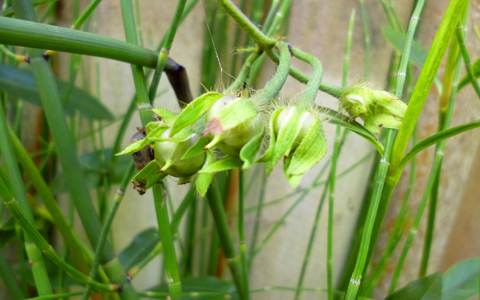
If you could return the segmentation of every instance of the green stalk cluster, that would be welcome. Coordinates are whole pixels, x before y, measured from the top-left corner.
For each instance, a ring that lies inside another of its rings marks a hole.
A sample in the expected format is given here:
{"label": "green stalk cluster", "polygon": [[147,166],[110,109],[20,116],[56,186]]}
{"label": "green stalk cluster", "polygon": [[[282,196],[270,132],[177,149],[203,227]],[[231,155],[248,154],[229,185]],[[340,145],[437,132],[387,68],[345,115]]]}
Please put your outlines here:
{"label": "green stalk cluster", "polygon": [[[207,92],[193,101],[188,88],[179,99],[183,110],[178,114],[152,106],[162,71],[177,69],[168,55],[180,22],[197,1],[179,0],[173,20],[156,53],[139,46],[131,0],[121,0],[126,42],[77,31],[59,28],[54,36],[50,26],[19,20],[0,18],[0,39],[6,44],[64,51],[110,58],[130,63],[137,93],[136,98],[146,136],[127,147],[119,155],[136,153],[144,148],[155,156],[133,179],[139,191],[152,187],[161,241],[152,253],[130,271],[133,276],[158,253],[163,252],[170,293],[136,293],[126,279],[125,273],[107,240],[110,227],[123,196],[123,191],[134,170],[132,165],[125,177],[108,216],[104,204],[100,219],[96,214],[85,184],[80,177],[81,171],[74,144],[62,111],[63,107],[49,66],[42,56],[42,50],[29,49],[33,69],[59,158],[65,169],[67,184],[95,254],[82,249],[59,210],[46,184],[18,140],[9,134],[4,112],[0,110],[0,134],[6,143],[0,147],[4,159],[14,163],[5,163],[9,174],[15,174],[11,185],[0,179],[0,194],[9,210],[26,234],[26,251],[33,264],[33,275],[41,298],[53,297],[40,250],[66,272],[86,286],[82,298],[87,300],[92,290],[119,292],[122,299],[136,299],[140,296],[168,296],[175,300],[191,294],[182,293],[182,283],[174,245],[174,238],[182,215],[191,206],[189,243],[194,234],[196,206],[193,187],[170,223],[166,191],[161,181],[168,175],[179,178],[179,184],[191,182],[196,175],[195,186],[200,195],[208,200],[218,232],[212,240],[212,250],[222,247],[238,293],[242,300],[249,299],[248,265],[313,186],[298,191],[303,193],[257,247],[255,237],[248,259],[244,227],[245,203],[244,171],[250,169],[254,163],[265,163],[268,175],[283,158],[283,170],[287,179],[295,190],[305,172],[309,171],[325,156],[327,149],[322,123],[327,115],[330,122],[360,134],[375,145],[381,154],[357,260],[345,295],[346,299],[356,299],[391,195],[403,168],[410,158],[429,145],[438,143],[434,165],[429,182],[391,286],[393,293],[404,261],[430,194],[438,188],[444,141],[448,137],[480,126],[480,121],[447,130],[453,105],[453,99],[448,102],[449,114],[441,114],[443,131],[413,146],[411,151],[404,154],[427,94],[455,25],[459,22],[458,11],[463,11],[465,4],[460,0],[452,0],[446,12],[412,97],[412,105],[407,107],[401,100],[412,42],[425,0],[418,1],[408,28],[404,51],[396,78],[395,95],[360,85],[346,87],[346,75],[341,87],[322,83],[323,67],[317,58],[272,36],[277,32],[291,5],[291,0],[273,1],[262,31],[229,0],[217,0],[256,45],[253,52],[246,60],[236,80],[224,93]],[[58,256],[35,228],[20,173],[15,167],[11,139],[18,157],[59,228],[78,270],[68,264]],[[211,187],[215,173],[240,168],[238,229],[241,251],[234,247],[221,197],[216,186]],[[327,261],[327,283],[329,300],[339,293],[333,289],[333,210],[337,162],[344,136],[340,140],[341,128],[337,126],[331,171],[327,183],[329,187],[329,211]],[[267,54],[278,65],[275,75],[257,94],[240,93],[245,82],[250,82]],[[277,97],[289,75],[307,84],[297,103],[283,104]],[[314,105],[318,89],[339,98],[340,106],[350,117]],[[435,201],[432,201],[428,229],[420,275],[426,275],[434,225]],[[299,298],[315,232],[327,188],[320,201],[297,288],[295,298]],[[463,32],[459,29],[456,36],[467,70],[467,75],[476,92],[480,95],[464,40]],[[14,8],[17,16],[29,21],[36,20],[30,2],[16,0]],[[309,77],[290,66],[291,56],[310,64],[313,71]],[[74,25],[74,29],[79,29],[101,0],[93,0]],[[264,1],[257,1],[252,7],[252,19],[260,23]],[[367,53],[370,43],[363,0],[360,1]],[[388,259],[400,236],[401,221],[383,259]],[[143,67],[155,68],[155,74],[149,89]],[[382,127],[387,127],[385,147],[374,137]],[[187,267],[183,274],[191,274],[190,246],[186,245],[185,257]],[[132,102],[119,135],[123,134],[136,105]],[[104,269],[113,284],[101,283],[95,279]],[[381,266],[364,288],[368,293],[381,272]],[[398,16],[394,10],[388,19],[401,30]],[[7,282],[8,287],[17,295],[21,293],[14,282]],[[9,272],[0,257],[0,271],[3,277]],[[14,59],[14,54],[2,46],[2,54]],[[347,49],[350,45],[354,14],[352,14]],[[353,120],[358,117],[363,119],[364,127]],[[226,24],[226,15],[219,15],[222,24]],[[214,253],[210,268],[218,262]],[[458,82],[458,61],[454,82]],[[110,186],[105,174],[104,188]],[[184,84],[187,76],[183,74],[180,80]],[[119,148],[121,141],[119,136],[115,149]],[[110,167],[114,167],[117,159],[112,159]],[[396,140],[395,129],[401,129]],[[72,75],[70,82],[72,88],[75,79]],[[319,180],[326,166],[314,181]],[[159,116],[154,121],[151,112]],[[260,216],[261,203],[256,212]],[[214,156],[221,151],[224,156]],[[390,12],[385,2],[381,3]],[[347,59],[344,68],[346,74]]]}
{"label": "green stalk cluster", "polygon": [[[34,223],[33,215],[28,201],[27,194],[20,171],[20,170],[15,158],[14,150],[10,136],[6,118],[6,114],[1,104],[0,106],[0,137],[3,141],[0,145],[0,150],[10,181],[11,188],[13,191],[17,200],[17,207],[24,217],[25,222],[28,222],[30,225]],[[52,291],[49,279],[41,251],[32,241],[30,236],[25,233],[25,247],[27,254],[32,266],[32,271],[39,295],[44,295],[51,294]],[[2,196],[4,202],[14,197],[7,198]],[[10,207],[5,203],[7,207]]]}
{"label": "green stalk cluster", "polygon": [[[61,259],[50,244],[46,241],[38,231],[29,221],[25,219],[24,214],[21,210],[18,201],[12,194],[3,179],[0,179],[0,196],[8,209],[18,223],[25,232],[32,244],[36,247],[54,262],[57,266],[61,268],[77,281],[85,285],[90,286],[96,290],[103,291],[116,291],[122,288],[117,284],[104,284],[96,281],[82,273]],[[45,285],[45,282],[43,288],[50,287]],[[43,284],[38,282],[37,282],[37,284]]]}

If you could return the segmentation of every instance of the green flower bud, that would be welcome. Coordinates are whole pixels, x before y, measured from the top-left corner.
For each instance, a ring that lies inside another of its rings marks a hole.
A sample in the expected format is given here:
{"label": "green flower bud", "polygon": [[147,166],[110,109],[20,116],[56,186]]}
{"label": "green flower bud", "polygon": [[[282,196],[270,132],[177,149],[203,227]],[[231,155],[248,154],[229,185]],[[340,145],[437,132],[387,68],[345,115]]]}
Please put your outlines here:
{"label": "green flower bud", "polygon": [[247,99],[235,98],[228,95],[217,100],[206,113],[206,128],[202,135],[213,139],[204,149],[208,149],[215,145],[226,154],[233,156],[238,156],[243,147],[256,136],[264,132],[264,127],[263,122],[258,114],[257,110],[251,101]]}
{"label": "green flower bud", "polygon": [[269,148],[258,161],[267,162],[267,173],[271,172],[278,161],[284,156],[284,172],[287,179],[294,189],[298,184],[303,174],[312,168],[325,156],[327,149],[326,141],[320,120],[313,114],[304,107],[298,106],[278,110],[274,112],[270,121],[270,131],[272,136]]}
{"label": "green flower bud", "polygon": [[[310,129],[318,120],[309,112],[304,112],[301,118],[299,127],[300,129],[297,133],[294,141],[291,147],[290,151],[294,151],[300,144],[303,139],[307,134]],[[295,107],[289,107],[284,109],[283,109],[276,119],[274,121],[274,131],[276,137],[279,133],[282,127],[285,126],[293,115]]]}
{"label": "green flower bud", "polygon": [[407,106],[404,102],[398,99],[392,94],[385,91],[373,90],[364,87],[356,86],[352,86],[339,98],[341,105],[349,114],[353,118],[359,117],[363,119],[365,128],[373,133],[378,134],[381,127],[399,129],[402,121],[404,117]]}
{"label": "green flower bud", "polygon": [[[180,178],[187,178],[197,173],[204,165],[206,158],[206,154],[204,153],[191,157],[182,160],[182,158],[190,147],[194,145],[199,136],[194,134],[184,141],[176,142],[167,141],[155,142],[154,149],[155,158],[161,169],[160,172],[164,172],[172,176]],[[170,134],[170,128],[162,133],[161,138],[167,139]]]}
{"label": "green flower bud", "polygon": [[353,86],[349,88],[339,99],[343,109],[347,111],[352,118],[356,118],[365,114],[372,110],[375,104],[374,97],[374,93],[370,89],[358,86]]}

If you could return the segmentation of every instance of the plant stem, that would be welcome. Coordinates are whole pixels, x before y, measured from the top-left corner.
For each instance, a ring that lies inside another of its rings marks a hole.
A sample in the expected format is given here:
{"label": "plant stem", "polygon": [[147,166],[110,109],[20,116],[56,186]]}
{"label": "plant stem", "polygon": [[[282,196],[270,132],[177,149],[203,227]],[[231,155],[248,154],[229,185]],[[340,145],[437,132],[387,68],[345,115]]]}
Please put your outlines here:
{"label": "plant stem", "polygon": [[364,76],[366,80],[369,76],[370,66],[370,53],[371,43],[370,32],[368,24],[368,18],[365,7],[364,0],[359,0],[360,6],[361,17],[363,25],[365,40],[365,72]]}
{"label": "plant stem", "polygon": [[465,38],[464,28],[465,27],[460,24],[459,25],[455,31],[456,35],[456,37],[460,46],[461,53],[465,64],[465,68],[468,76],[475,92],[476,93],[478,98],[480,99],[480,86],[477,81],[474,74],[471,64],[470,56],[466,47],[464,38]]}
{"label": "plant stem", "polygon": [[402,33],[404,30],[402,24],[395,8],[391,0],[389,0],[389,5],[395,19],[397,26]]}
{"label": "plant stem", "polygon": [[[116,39],[95,34],[51,25],[29,22],[20,19],[4,18],[0,18],[0,38],[3,44],[21,46],[40,49],[48,49],[58,51],[103,57],[141,66],[152,68],[156,67],[158,59],[158,52],[151,50]],[[171,70],[174,66],[171,60],[167,60],[166,69]]]}
{"label": "plant stem", "polygon": [[388,6],[388,5],[385,0],[380,0],[382,6],[389,21],[389,23],[393,29],[395,29],[399,31],[400,32],[402,32],[403,29],[402,28],[398,28],[391,11]]}
{"label": "plant stem", "polygon": [[[250,10],[248,16],[249,20],[254,24],[256,25],[261,23],[264,13],[265,0],[258,0],[256,1],[251,1],[250,6]],[[245,44],[244,42],[245,47],[249,47],[253,45],[254,43],[251,37],[247,34],[245,40]],[[245,10],[240,10],[243,11]]]}
{"label": "plant stem", "polygon": [[[338,157],[339,156],[342,143],[345,137],[341,138],[341,127],[337,125],[336,128],[335,140],[330,173],[329,178],[329,202],[328,219],[327,240],[328,238],[327,247],[327,283],[329,300],[333,300],[334,295],[333,290],[333,231],[335,192],[336,172]],[[352,10],[348,30],[344,62],[343,66],[342,87],[346,86],[349,62],[351,43],[353,32],[353,27],[355,19],[355,10]]]}
{"label": "plant stem", "polygon": [[[115,197],[113,204],[105,221],[100,235],[100,239],[96,249],[95,250],[95,255],[93,263],[91,269],[89,277],[94,279],[97,275],[98,269],[100,265],[100,260],[101,254],[105,245],[112,223],[117,211],[120,204],[123,199],[125,192],[126,188],[133,176],[133,174],[136,169],[134,164],[132,160],[129,167],[127,172],[126,172]],[[91,287],[87,286],[82,296],[82,300],[88,300],[91,291]]]}
{"label": "plant stem", "polygon": [[183,14],[186,2],[186,0],[179,0],[177,4],[176,10],[174,16],[167,33],[164,44],[160,52],[155,71],[151,84],[149,91],[149,95],[150,103],[153,104],[163,70],[165,66],[177,29],[181,21]]}
{"label": "plant stem", "polygon": [[[193,277],[193,267],[195,247],[197,216],[197,201],[184,201],[189,203],[189,213],[186,224],[187,229],[186,230],[185,244],[182,255],[182,276],[187,277]],[[186,197],[193,199],[195,199],[194,190],[194,184],[191,184],[191,189]],[[172,221],[172,236],[175,236],[173,225],[173,218]],[[175,214],[177,214],[178,210]]]}
{"label": "plant stem", "polygon": [[280,8],[277,12],[274,19],[273,18],[272,24],[268,27],[267,28],[267,35],[270,36],[276,33],[280,30],[280,27],[284,19],[287,15],[289,11],[292,1],[293,0],[283,0]]}
{"label": "plant stem", "polygon": [[[279,1],[273,1],[270,8],[264,25],[262,29],[263,32],[267,33],[268,36],[272,36],[275,34],[277,34],[280,27],[285,16],[289,16],[288,15],[292,1],[288,0],[287,1],[283,1],[280,7],[277,12],[277,8],[280,3]],[[254,62],[250,76],[247,82],[248,85],[251,85],[256,78],[259,72],[265,58],[267,54],[263,53],[259,58],[255,64]],[[270,16],[271,20],[268,19]]]}
{"label": "plant stem", "polygon": [[320,61],[314,56],[306,53],[295,47],[291,49],[292,54],[297,58],[311,65],[313,70],[312,71],[312,75],[309,79],[307,85],[305,89],[302,93],[300,97],[300,103],[306,107],[309,107],[313,105],[321,83],[323,75],[323,67]]}
{"label": "plant stem", "polygon": [[271,49],[275,45],[277,44],[277,40],[268,37],[254,24],[244,15],[242,11],[237,8],[230,0],[218,0],[218,1],[232,18],[234,19],[241,28],[245,30],[248,35],[259,45],[260,49],[265,50]]}
{"label": "plant stem", "polygon": [[255,101],[259,101],[261,104],[265,102],[269,103],[276,97],[283,86],[288,76],[290,68],[290,54],[289,45],[283,42],[279,42],[278,47],[280,54],[280,61],[274,76],[265,86],[262,90],[257,93],[252,99]]}
{"label": "plant stem", "polygon": [[129,277],[133,277],[135,276],[150,262],[158,255],[163,252],[163,245],[160,241],[151,252],[141,261],[135,266],[131,268],[128,272]]}
{"label": "plant stem", "polygon": [[[252,237],[250,247],[248,253],[250,255],[252,254],[256,247],[256,245],[258,240],[258,236],[260,224],[260,221],[265,197],[267,182],[267,176],[266,172],[264,168],[260,168],[262,169],[262,179],[260,187],[260,194],[258,204],[256,209],[256,213],[255,218]],[[252,260],[248,260],[248,267],[250,267]],[[245,209],[244,212],[245,214]]]}
{"label": "plant stem", "polygon": [[[140,111],[140,115],[142,122],[144,128],[148,122],[152,120],[151,113],[149,109],[152,108],[149,98],[147,88],[146,80],[144,72],[141,66],[132,64],[131,66],[135,85],[135,89],[137,94],[137,103],[139,107]],[[135,21],[133,13],[133,6],[131,0],[122,0],[121,5],[124,27],[126,40],[127,42],[136,46],[138,45],[138,41],[137,32],[135,26]]]}
{"label": "plant stem", "polygon": [[204,35],[204,47],[203,51],[202,60],[200,86],[200,93],[203,93],[206,89],[207,91],[213,89],[215,84],[216,78],[218,74],[218,70],[213,67],[216,59],[214,46],[212,42],[212,37],[211,30],[215,28],[216,19],[215,17],[217,9],[217,6],[214,0],[206,0],[206,29]]}
{"label": "plant stem", "polygon": [[229,231],[227,219],[218,189],[214,183],[207,192],[207,198],[216,226],[220,240],[221,245],[224,253],[234,281],[241,300],[248,300],[248,293],[242,272],[242,267],[240,257],[235,252],[232,240]]}
{"label": "plant stem", "polygon": [[246,60],[241,69],[240,72],[235,80],[228,88],[225,92],[226,94],[236,92],[240,90],[243,86],[247,78],[250,73],[252,65],[260,55],[261,53],[257,51],[256,51],[250,55]]}
{"label": "plant stem", "polygon": [[163,246],[165,270],[166,270],[168,278],[167,280],[172,300],[182,299],[182,290],[180,276],[177,261],[174,245],[172,237],[172,233],[169,221],[166,199],[166,192],[164,189],[162,184],[156,184],[153,188],[156,211],[160,237]]}
{"label": "plant stem", "polygon": [[[242,32],[240,27],[237,27],[235,31],[235,33],[233,45],[235,47],[240,47],[240,43],[241,35]],[[239,55],[237,54],[238,55],[233,55],[231,63],[231,68],[230,73],[234,75],[236,74],[237,67],[238,63],[237,62]],[[247,2],[247,0],[242,0],[240,5],[240,9],[241,11],[245,11]]]}
{"label": "plant stem", "polygon": [[268,30],[271,26],[274,19],[275,13],[277,10],[279,6],[281,1],[279,0],[272,0],[271,3],[271,5],[266,17],[265,21],[263,25],[264,31],[268,32]]}
{"label": "plant stem", "polygon": [[[247,248],[245,239],[244,224],[244,212],[245,190],[245,172],[239,168],[239,199],[238,203],[239,207],[238,223],[238,227],[240,243],[240,248],[241,262],[243,271],[244,281],[246,288],[248,294],[249,288],[248,271],[248,267],[246,251]],[[249,298],[249,293],[246,297]]]}
{"label": "plant stem", "polygon": [[[208,222],[208,205],[207,201],[203,201],[202,206],[201,216],[200,233],[200,248],[199,271],[199,275],[203,275],[207,274],[206,266],[207,264],[207,260],[209,256],[207,254],[207,243],[209,231]],[[215,230],[213,234],[217,234]]]}
{"label": "plant stem", "polygon": [[[370,295],[373,289],[378,281],[389,258],[390,258],[403,235],[402,230],[402,226],[405,226],[405,221],[408,211],[408,206],[407,206],[415,181],[416,159],[414,158],[411,163],[409,180],[409,184],[404,198],[402,202],[400,210],[396,221],[384,251],[379,261],[372,272],[372,275],[365,281],[360,290],[360,296],[366,296]],[[416,144],[417,140],[417,134],[415,130],[412,141],[412,144]]]}
{"label": "plant stem", "polygon": [[144,47],[143,31],[141,21],[141,12],[139,0],[135,0],[135,17],[137,30],[137,34],[139,37],[139,45],[142,47]]}
{"label": "plant stem", "polygon": [[350,300],[356,299],[357,293],[361,283],[361,279],[365,269],[368,256],[369,246],[371,239],[372,232],[376,216],[380,201],[381,192],[383,188],[388,169],[388,162],[390,158],[390,153],[394,138],[395,130],[389,128],[388,132],[384,154],[379,164],[376,172],[377,176],[371,200],[367,214],[364,228],[364,232],[361,239],[359,252],[355,266],[348,287],[345,299]]}
{"label": "plant stem", "polygon": [[[319,89],[320,90],[334,97],[338,98],[345,92],[345,88],[340,87],[333,85],[325,83],[321,83]],[[293,77],[299,81],[303,83],[307,83],[310,79],[310,77],[292,67],[290,67],[290,69],[289,74]],[[279,62],[279,58],[277,54],[272,51],[267,51],[267,55],[276,63],[278,64]]]}
{"label": "plant stem", "polygon": [[80,29],[81,27],[90,16],[102,0],[92,0],[87,7],[82,13],[75,21],[71,28],[74,29]]}

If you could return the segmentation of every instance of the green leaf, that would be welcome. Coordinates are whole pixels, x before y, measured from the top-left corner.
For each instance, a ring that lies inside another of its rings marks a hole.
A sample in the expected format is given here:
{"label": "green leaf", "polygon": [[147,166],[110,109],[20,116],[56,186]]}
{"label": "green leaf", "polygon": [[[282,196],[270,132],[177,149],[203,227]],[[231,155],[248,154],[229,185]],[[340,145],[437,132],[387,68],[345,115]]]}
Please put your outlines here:
{"label": "green leaf", "polygon": [[138,140],[135,142],[129,145],[119,153],[115,154],[117,156],[125,155],[130,154],[137,152],[152,142],[147,139],[146,138],[144,139]]}
{"label": "green leaf", "polygon": [[[480,58],[479,58],[472,64],[472,68],[475,79],[476,78],[480,77]],[[461,90],[464,87],[469,84],[470,84],[470,80],[468,76],[468,74],[465,74],[463,78],[460,81],[458,85],[457,91]]]}
{"label": "green leaf", "polygon": [[479,270],[480,262],[479,258],[473,258],[458,262],[445,273],[442,278],[442,300],[457,300],[468,299],[478,294],[479,292]]}
{"label": "green leaf", "polygon": [[261,146],[262,141],[265,133],[265,129],[263,131],[254,137],[241,149],[240,154],[240,159],[245,162],[244,163],[242,169],[243,170],[247,170],[251,168],[255,160],[257,154]]}
{"label": "green leaf", "polygon": [[201,154],[206,150],[204,149],[206,145],[210,142],[209,138],[205,137],[199,137],[198,141],[191,147],[190,147],[181,159],[182,160],[187,159],[194,156]]}
{"label": "green leaf", "polygon": [[220,94],[215,92],[209,92],[202,95],[189,104],[185,108],[178,116],[173,124],[171,132],[171,136],[174,136],[187,126],[194,124],[196,120],[200,118],[210,107],[214,102],[224,96]]}
{"label": "green leaf", "polygon": [[168,128],[168,126],[166,126],[162,125],[162,122],[157,122],[153,121],[155,122],[149,122],[146,126],[146,135],[148,135],[156,129],[160,127],[163,127]]}
{"label": "green leaf", "polygon": [[171,126],[175,121],[178,116],[178,114],[173,113],[166,109],[162,108],[155,108],[151,110],[157,115],[169,126]]}
{"label": "green leaf", "polygon": [[[202,173],[198,175],[195,185],[196,183],[196,188],[199,194],[204,198],[212,181],[214,177],[214,173]],[[214,154],[210,151],[208,149],[207,154],[207,158],[205,163],[204,168],[214,163],[215,162],[215,158]]]}
{"label": "green leaf", "polygon": [[387,297],[386,300],[435,300],[442,299],[442,275],[439,271],[427,277],[423,277],[409,283],[403,288],[395,292]]}
{"label": "green leaf", "polygon": [[356,133],[374,145],[377,150],[379,151],[380,155],[383,155],[384,149],[383,145],[378,141],[372,133],[367,130],[361,125],[350,118],[345,116],[338,112],[324,107],[320,107],[319,112],[318,110],[317,115],[322,121],[323,119],[332,124],[336,125],[341,126],[351,131]]}
{"label": "green leaf", "polygon": [[260,162],[264,163],[270,161],[272,157],[275,146],[274,122],[278,115],[284,110],[282,109],[277,109],[272,115],[269,122],[270,140],[270,141],[269,145],[267,149],[264,153],[256,162]]}
{"label": "green leaf", "polygon": [[[31,72],[27,70],[12,67],[4,65],[0,65],[0,89],[14,96],[38,106],[42,106],[40,97],[36,82]],[[74,86],[70,94],[67,102],[65,108],[66,113],[71,114],[78,110],[85,118],[97,120],[113,120],[114,118],[113,114],[96,98],[84,90]],[[59,79],[55,79],[61,96],[63,96],[67,90],[68,86],[68,83]]]}
{"label": "green leaf", "polygon": [[156,127],[152,132],[151,131],[145,139],[139,140],[129,145],[123,150],[119,153],[116,154],[116,156],[131,154],[141,150],[142,149],[149,144],[150,144],[157,140],[166,140],[164,139],[160,139],[161,134],[169,128],[165,126],[158,126],[160,127]]}
{"label": "green leaf", "polygon": [[236,157],[227,157],[227,158],[217,161],[200,170],[199,172],[200,174],[205,173],[213,173],[218,172],[235,169],[236,168],[242,167],[243,163],[243,161]]}
{"label": "green leaf", "polygon": [[[166,126],[156,126],[158,127],[151,126],[150,129],[154,129],[148,132],[147,135],[146,139],[151,141],[151,139],[159,137],[170,127]],[[147,127],[148,129],[148,124]],[[149,124],[151,124],[150,122]]]}
{"label": "green leaf", "polygon": [[408,161],[418,153],[423,150],[441,141],[449,138],[469,130],[480,127],[480,121],[476,121],[455,127],[445,130],[441,131],[426,138],[419,142],[410,149],[410,151],[405,154],[401,161],[399,165],[401,167],[405,166]]}
{"label": "green leaf", "polygon": [[135,266],[147,256],[155,247],[161,240],[156,227],[150,227],[137,234],[126,248],[121,251],[119,255],[119,259],[125,270],[128,270]]}
{"label": "green leaf", "polygon": [[[406,38],[406,34],[398,31],[387,26],[382,26],[381,29],[383,35],[389,44],[396,50],[401,53],[402,53],[404,49],[404,45]],[[410,51],[409,61],[420,69],[422,69],[423,66],[427,57],[427,52],[417,41],[413,40],[412,45]],[[438,90],[441,91],[442,87],[441,79],[436,75],[434,80],[435,86],[436,84]]]}
{"label": "green leaf", "polygon": [[294,152],[292,158],[292,159],[286,172],[286,174],[291,175],[301,175],[315,166],[325,155],[327,151],[327,144],[325,136],[323,132],[321,123],[318,120],[310,129],[308,133]]}
{"label": "green leaf", "polygon": [[167,174],[163,172],[159,174],[160,168],[158,164],[155,159],[154,159],[146,166],[139,172],[136,175],[132,180],[135,184],[138,184],[146,189],[148,189],[152,187],[157,183],[167,176]]}
{"label": "green leaf", "polygon": [[179,133],[173,137],[169,138],[161,137],[161,134],[156,134],[156,136],[151,135],[147,136],[147,139],[151,141],[157,141],[164,142],[166,141],[179,143],[177,142],[183,142],[191,138],[195,133],[195,131],[191,128],[185,128]]}

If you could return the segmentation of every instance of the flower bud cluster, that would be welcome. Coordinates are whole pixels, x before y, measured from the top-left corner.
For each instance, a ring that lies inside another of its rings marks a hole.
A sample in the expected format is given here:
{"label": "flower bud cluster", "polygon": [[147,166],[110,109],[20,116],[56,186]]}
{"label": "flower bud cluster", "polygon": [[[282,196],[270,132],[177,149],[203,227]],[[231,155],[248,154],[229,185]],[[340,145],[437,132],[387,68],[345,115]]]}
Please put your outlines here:
{"label": "flower bud cluster", "polygon": [[[305,172],[313,168],[327,153],[327,144],[321,121],[310,104],[301,102],[294,106],[277,108],[271,113],[268,126],[264,124],[265,112],[273,109],[261,109],[255,98],[240,98],[211,92],[203,95],[193,101],[178,114],[160,108],[152,109],[160,121],[149,123],[146,129],[146,137],[133,143],[119,154],[135,153],[148,146],[153,150],[155,159],[141,170],[136,177],[140,178],[163,173],[180,179],[179,184],[191,181],[192,176],[198,173],[197,190],[204,196],[216,172],[240,168],[247,171],[255,162],[266,164],[267,175],[271,173],[276,164],[283,159],[283,172],[293,188],[297,186]],[[370,89],[359,86],[351,86],[339,99],[342,106],[352,118],[361,117],[364,121],[364,127],[374,133],[378,133],[380,127],[398,128],[405,114],[406,105],[389,93]],[[222,154],[216,156],[222,158],[216,160],[212,149],[218,149]],[[261,155],[259,155],[263,143],[268,145]]]}

